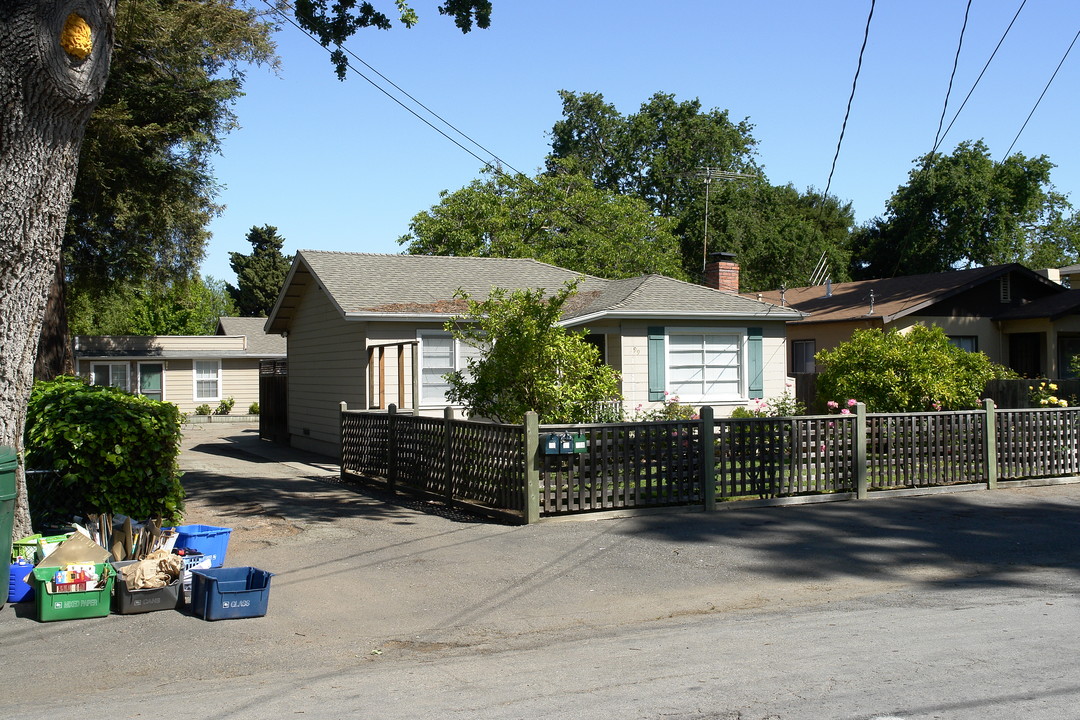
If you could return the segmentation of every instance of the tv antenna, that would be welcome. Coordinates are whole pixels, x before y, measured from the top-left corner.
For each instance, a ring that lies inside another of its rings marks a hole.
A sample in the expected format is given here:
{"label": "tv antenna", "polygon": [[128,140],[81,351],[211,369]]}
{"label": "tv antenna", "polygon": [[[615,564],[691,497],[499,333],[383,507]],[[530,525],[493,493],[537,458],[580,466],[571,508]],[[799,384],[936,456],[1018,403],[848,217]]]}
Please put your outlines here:
{"label": "tv antenna", "polygon": [[712,180],[727,180],[750,179],[760,177],[756,175],[723,170],[709,166],[699,166],[696,171],[688,175],[704,180],[706,191],[704,224],[703,257],[702,269],[704,273],[707,263],[709,218],[709,205]]}

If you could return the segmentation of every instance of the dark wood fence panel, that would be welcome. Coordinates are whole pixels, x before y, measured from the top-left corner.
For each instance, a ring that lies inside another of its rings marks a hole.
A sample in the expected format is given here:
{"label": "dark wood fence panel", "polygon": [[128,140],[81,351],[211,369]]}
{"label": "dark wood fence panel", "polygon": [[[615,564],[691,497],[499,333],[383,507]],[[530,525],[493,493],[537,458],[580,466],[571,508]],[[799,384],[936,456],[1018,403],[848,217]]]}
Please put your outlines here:
{"label": "dark wood fence panel", "polygon": [[658,422],[585,425],[545,425],[540,428],[541,446],[549,435],[578,434],[585,436],[586,452],[561,455],[545,453],[541,458],[540,484],[541,488],[540,510],[542,514],[553,515],[609,509],[682,505],[702,502],[703,496],[700,480],[701,450],[700,421],[662,421]]}
{"label": "dark wood fence panel", "polygon": [[922,487],[986,481],[984,413],[980,411],[962,412],[890,414],[867,414],[867,445],[868,487],[872,490]]}
{"label": "dark wood fence panel", "polygon": [[1058,387],[1053,393],[1059,398],[1072,400],[1071,404],[1076,405],[1080,394],[1080,379],[1076,378],[1051,380],[1036,378],[1034,379],[1005,379],[989,381],[984,391],[984,396],[994,400],[996,406],[1000,409],[1021,409],[1031,407],[1030,396],[1032,386],[1036,387],[1041,383],[1054,384]]}
{"label": "dark wood fence panel", "polygon": [[451,480],[453,497],[469,502],[516,512],[524,512],[525,456],[524,430],[519,426],[499,425],[459,420],[449,422],[452,450]]}
{"label": "dark wood fence panel", "polygon": [[997,431],[997,447],[999,478],[1004,480],[1075,475],[1080,474],[1080,408],[1001,410],[996,413]]}

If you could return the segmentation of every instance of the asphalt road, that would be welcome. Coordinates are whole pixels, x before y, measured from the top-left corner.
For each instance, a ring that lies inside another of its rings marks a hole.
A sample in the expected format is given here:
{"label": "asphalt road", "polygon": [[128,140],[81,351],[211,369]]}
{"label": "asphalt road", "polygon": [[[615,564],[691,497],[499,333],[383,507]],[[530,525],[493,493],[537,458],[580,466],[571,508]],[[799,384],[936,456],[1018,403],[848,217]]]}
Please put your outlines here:
{"label": "asphalt road", "polygon": [[1080,484],[793,507],[662,514],[517,527],[491,524],[434,506],[340,486],[333,465],[261,444],[249,428],[189,432],[182,459],[189,496],[188,522],[233,527],[226,565],[252,565],[276,573],[265,618],[210,622],[174,611],[42,624],[25,604],[0,611],[5,690],[0,695],[0,717],[36,718],[96,714],[116,718],[173,715],[200,718],[328,717],[385,718],[713,718],[749,720],[812,718],[1030,718],[1036,720],[1080,717],[1078,584],[1080,580]]}

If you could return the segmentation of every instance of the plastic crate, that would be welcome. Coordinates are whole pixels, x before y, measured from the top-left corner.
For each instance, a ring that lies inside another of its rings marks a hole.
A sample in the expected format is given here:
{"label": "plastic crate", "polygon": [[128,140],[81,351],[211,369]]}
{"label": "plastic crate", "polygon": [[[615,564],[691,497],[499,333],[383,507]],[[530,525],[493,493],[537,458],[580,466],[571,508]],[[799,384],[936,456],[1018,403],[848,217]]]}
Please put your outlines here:
{"label": "plastic crate", "polygon": [[191,607],[193,614],[206,620],[214,620],[259,617],[266,615],[272,573],[252,567],[193,569],[192,574]]}
{"label": "plastic crate", "polygon": [[205,525],[184,525],[175,527],[177,535],[174,547],[181,548],[187,547],[197,550],[204,555],[210,556],[212,568],[222,567],[224,563],[228,544],[232,529]]}
{"label": "plastic crate", "polygon": [[120,572],[122,568],[133,564],[139,561],[131,560],[110,563],[116,571],[117,577],[114,595],[114,609],[117,614],[135,614],[161,610],[176,609],[183,604],[181,593],[181,577],[163,588],[129,589]]}
{"label": "plastic crate", "polygon": [[190,602],[192,583],[192,569],[209,569],[211,565],[211,558],[202,554],[194,555],[183,556],[182,591],[182,595],[184,602]]}
{"label": "plastic crate", "polygon": [[9,564],[9,580],[7,592],[7,601],[13,603],[30,601],[34,599],[34,590],[31,584],[25,580],[35,567],[25,559]]}
{"label": "plastic crate", "polygon": [[43,536],[39,533],[12,541],[12,547],[11,560],[15,561],[21,558],[33,563],[35,556],[35,552],[38,546],[38,542]]}
{"label": "plastic crate", "polygon": [[31,576],[34,588],[39,621],[43,622],[100,617],[106,617],[110,612],[112,590],[116,574],[106,562],[95,566],[99,575],[106,578],[103,587],[79,592],[56,593],[51,591],[51,581],[58,568],[54,567],[35,568]]}

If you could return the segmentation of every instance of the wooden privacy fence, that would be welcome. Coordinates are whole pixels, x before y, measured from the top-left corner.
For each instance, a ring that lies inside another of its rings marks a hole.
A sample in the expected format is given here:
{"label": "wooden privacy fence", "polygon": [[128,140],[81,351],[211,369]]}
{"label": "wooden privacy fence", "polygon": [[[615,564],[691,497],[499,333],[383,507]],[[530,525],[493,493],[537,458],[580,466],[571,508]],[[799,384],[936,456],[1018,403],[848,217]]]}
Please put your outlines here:
{"label": "wooden privacy fence", "polygon": [[[726,500],[827,496],[838,499],[865,498],[872,492],[966,484],[995,488],[999,480],[1020,480],[1080,475],[1080,408],[997,410],[990,400],[978,411],[868,415],[860,403],[852,414],[802,417],[715,419],[707,406],[695,420],[540,426],[531,412],[522,426],[455,420],[448,408],[441,419],[398,413],[392,404],[386,412],[351,411],[342,403],[342,476],[357,477],[524,523],[551,516],[611,509],[700,505],[709,511]],[[564,438],[580,451],[547,452]]]}

